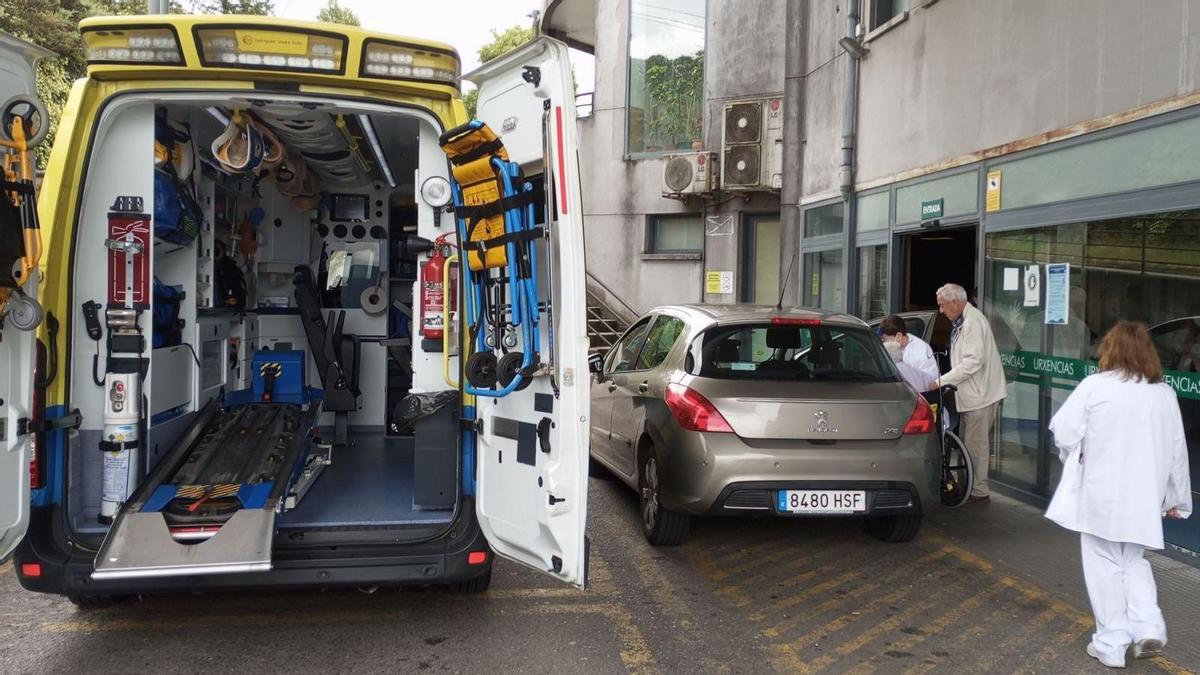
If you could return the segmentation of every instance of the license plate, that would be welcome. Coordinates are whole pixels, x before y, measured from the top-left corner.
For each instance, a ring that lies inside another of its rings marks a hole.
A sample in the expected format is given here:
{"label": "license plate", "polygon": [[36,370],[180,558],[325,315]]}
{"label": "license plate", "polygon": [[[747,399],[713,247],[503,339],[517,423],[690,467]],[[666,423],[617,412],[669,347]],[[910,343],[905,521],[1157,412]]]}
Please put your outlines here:
{"label": "license plate", "polygon": [[856,513],[866,511],[865,491],[859,490],[782,490],[777,493],[777,507],[780,512],[815,514]]}

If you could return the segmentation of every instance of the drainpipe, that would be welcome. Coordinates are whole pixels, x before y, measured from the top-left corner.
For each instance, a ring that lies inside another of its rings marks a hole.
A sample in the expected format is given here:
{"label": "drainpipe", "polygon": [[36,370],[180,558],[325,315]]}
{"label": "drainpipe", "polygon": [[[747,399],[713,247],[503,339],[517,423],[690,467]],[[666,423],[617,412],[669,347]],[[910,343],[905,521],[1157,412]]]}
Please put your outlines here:
{"label": "drainpipe", "polygon": [[[856,205],[854,181],[858,78],[861,54],[847,50],[847,56],[842,131],[842,160],[839,170],[840,190],[844,203],[844,215],[843,232],[844,242],[843,281],[845,310],[854,308],[857,298],[856,251],[855,247]],[[856,42],[859,23],[859,0],[848,0],[847,25],[847,39]]]}

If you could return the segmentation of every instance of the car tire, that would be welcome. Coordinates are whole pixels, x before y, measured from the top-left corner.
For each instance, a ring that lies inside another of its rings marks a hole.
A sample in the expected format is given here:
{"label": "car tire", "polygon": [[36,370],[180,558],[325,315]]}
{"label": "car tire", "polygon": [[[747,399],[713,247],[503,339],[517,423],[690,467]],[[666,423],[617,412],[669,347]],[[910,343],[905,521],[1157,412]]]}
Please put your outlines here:
{"label": "car tire", "polygon": [[655,546],[676,546],[682,542],[690,526],[690,517],[666,509],[661,502],[661,482],[658,459],[654,449],[651,445],[645,449],[640,465],[638,485],[639,489],[639,504],[641,512],[643,532],[648,542]]}
{"label": "car tire", "polygon": [[916,536],[920,528],[923,518],[921,514],[911,514],[909,515],[875,516],[868,516],[866,520],[868,532],[878,540],[890,543],[902,543],[911,542]]}
{"label": "car tire", "polygon": [[492,570],[490,567],[485,574],[471,579],[455,582],[449,586],[452,592],[460,594],[475,594],[487,591],[490,586],[492,578]]}

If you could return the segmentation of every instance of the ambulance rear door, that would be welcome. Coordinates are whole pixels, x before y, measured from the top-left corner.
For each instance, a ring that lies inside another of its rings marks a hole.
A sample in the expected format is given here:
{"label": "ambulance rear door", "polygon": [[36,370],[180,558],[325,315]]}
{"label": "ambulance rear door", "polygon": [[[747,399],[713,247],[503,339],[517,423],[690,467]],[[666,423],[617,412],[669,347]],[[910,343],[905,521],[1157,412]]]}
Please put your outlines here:
{"label": "ambulance rear door", "polygon": [[584,253],[573,80],[565,43],[542,36],[464,76],[479,88],[477,116],[499,135],[512,161],[520,163],[527,179],[540,174],[546,186],[548,237],[538,240],[539,300],[551,308],[541,321],[541,363],[549,365],[527,388],[500,398],[476,397],[478,425],[476,511],[483,530],[496,553],[580,587],[586,583],[587,560],[586,526],[589,414]]}
{"label": "ambulance rear door", "polygon": [[[36,354],[36,333],[31,330],[21,330],[15,327],[13,321],[7,319],[0,328],[0,560],[6,558],[24,536],[28,526],[31,502],[30,495],[31,483],[32,435],[27,432],[34,419],[33,401],[34,365]],[[36,294],[37,280],[32,278],[22,289],[26,294]]]}

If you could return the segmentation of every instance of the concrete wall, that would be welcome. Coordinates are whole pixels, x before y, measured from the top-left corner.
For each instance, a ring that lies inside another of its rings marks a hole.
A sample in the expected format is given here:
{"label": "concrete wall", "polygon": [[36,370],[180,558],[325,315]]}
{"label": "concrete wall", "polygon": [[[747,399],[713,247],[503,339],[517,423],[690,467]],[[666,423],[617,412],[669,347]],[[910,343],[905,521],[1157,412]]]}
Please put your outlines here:
{"label": "concrete wall", "polygon": [[[625,159],[625,108],[628,60],[629,0],[596,0],[595,89],[593,115],[580,121],[581,151],[588,271],[638,311],[662,304],[700,301],[704,268],[736,270],[739,233],[707,239],[704,256],[658,256],[645,254],[646,226],[650,214],[686,213],[731,214],[739,224],[742,212],[778,212],[778,198],[767,194],[745,201],[738,199],[716,207],[705,207],[698,198],[685,203],[661,197],[661,159]],[[785,36],[783,21],[785,0],[763,0],[749,3],[732,0],[709,0],[706,57],[706,112],[704,137],[707,150],[720,151],[722,105],[730,99],[783,93]],[[732,301],[737,295],[712,297],[712,301]]]}
{"label": "concrete wall", "polygon": [[[870,54],[862,63],[860,87],[858,183],[862,183],[1142,105],[1150,102],[1194,91],[1200,86],[1200,0],[1142,0],[1138,2],[1096,2],[1092,0],[953,0],[912,9],[907,20],[869,41]],[[836,98],[840,90],[810,80],[809,97],[816,95],[814,88]]]}

